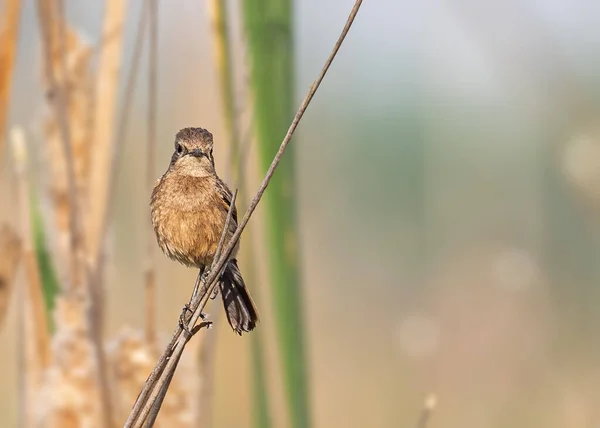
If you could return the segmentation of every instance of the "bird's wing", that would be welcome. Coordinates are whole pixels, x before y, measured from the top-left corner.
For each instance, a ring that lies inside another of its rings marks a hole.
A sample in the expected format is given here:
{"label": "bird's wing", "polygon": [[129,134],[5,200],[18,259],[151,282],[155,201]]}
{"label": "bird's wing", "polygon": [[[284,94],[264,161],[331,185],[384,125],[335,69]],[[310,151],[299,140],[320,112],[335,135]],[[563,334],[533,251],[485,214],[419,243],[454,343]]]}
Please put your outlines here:
{"label": "bird's wing", "polygon": [[[224,204],[224,208],[227,213],[230,209],[232,197],[232,193],[226,184],[222,180],[218,179],[217,182],[217,186],[219,189],[219,193]],[[237,228],[237,220],[238,222],[237,213],[237,209],[234,204],[232,215],[232,220]]]}

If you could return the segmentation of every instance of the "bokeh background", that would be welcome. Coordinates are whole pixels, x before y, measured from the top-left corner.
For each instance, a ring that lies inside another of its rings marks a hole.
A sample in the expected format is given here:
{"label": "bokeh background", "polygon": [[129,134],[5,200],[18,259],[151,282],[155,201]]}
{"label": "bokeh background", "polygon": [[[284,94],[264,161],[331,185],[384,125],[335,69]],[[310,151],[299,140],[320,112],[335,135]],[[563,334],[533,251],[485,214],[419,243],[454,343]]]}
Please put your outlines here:
{"label": "bokeh background", "polygon": [[[304,307],[307,330],[310,396],[315,427],[384,427],[415,426],[427,395],[434,392],[438,400],[429,427],[590,427],[598,425],[600,334],[600,227],[600,3],[594,0],[422,0],[366,0],[351,31],[295,136]],[[159,22],[158,152],[156,178],[168,167],[174,134],[184,126],[202,126],[214,132],[217,166],[225,163],[227,148],[219,143],[226,140],[205,2],[180,0],[160,3]],[[126,324],[139,327],[142,317],[143,266],[149,198],[144,186],[145,110],[148,96],[143,76],[139,83],[119,181],[110,239],[111,252],[107,282],[107,336]],[[327,57],[352,6],[353,0],[298,0],[294,6],[295,68],[298,105]],[[214,427],[251,427],[249,338],[235,336],[222,321],[215,331],[218,335],[214,417]],[[8,121],[23,126],[34,149],[43,97],[39,35],[34,1],[24,1],[18,53]],[[14,426],[18,410],[16,333],[17,305],[13,304],[0,335],[0,425]],[[160,256],[158,266],[160,330],[169,334],[191,289],[196,273]],[[269,298],[261,296],[264,332],[269,339],[268,368],[274,411],[274,426],[285,426]],[[102,1],[66,1],[68,20],[96,43],[101,30]],[[5,156],[0,191],[0,220],[16,223],[9,157]],[[135,13],[128,13],[124,67],[132,51]],[[129,1],[128,11],[137,11],[141,1]]]}

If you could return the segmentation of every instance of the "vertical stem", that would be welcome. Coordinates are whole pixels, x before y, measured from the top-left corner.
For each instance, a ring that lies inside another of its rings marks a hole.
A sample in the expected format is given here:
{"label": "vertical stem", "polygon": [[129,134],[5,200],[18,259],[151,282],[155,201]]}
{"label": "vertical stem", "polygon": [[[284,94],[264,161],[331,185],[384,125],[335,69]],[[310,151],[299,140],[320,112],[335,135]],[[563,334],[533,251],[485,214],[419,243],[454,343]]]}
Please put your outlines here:
{"label": "vertical stem", "polygon": [[101,347],[102,337],[102,304],[103,294],[101,288],[103,282],[99,279],[103,276],[101,256],[104,237],[104,223],[110,200],[109,195],[112,172],[112,143],[119,78],[121,68],[125,6],[124,0],[107,0],[106,4],[102,35],[111,35],[110,42],[103,48],[99,59],[95,98],[95,106],[93,126],[94,131],[90,177],[90,194],[95,195],[90,200],[89,220],[87,225],[88,247],[88,258],[91,262],[88,272],[91,309],[90,314],[93,341],[96,345],[94,350],[98,366],[98,376],[101,395],[102,426],[112,426],[114,421],[112,411],[104,353]]}
{"label": "vertical stem", "polygon": [[20,128],[16,128],[11,131],[11,138],[13,146],[14,160],[18,178],[19,204],[20,217],[22,222],[23,250],[23,255],[27,286],[20,292],[21,312],[20,325],[22,357],[24,360],[21,384],[22,394],[21,419],[26,426],[32,426],[34,413],[32,395],[38,389],[42,371],[48,366],[50,359],[50,340],[43,301],[39,268],[34,250],[31,223],[32,219],[30,209],[31,199],[29,193],[29,182],[27,176],[27,153],[25,139],[23,132]]}
{"label": "vertical stem", "polygon": [[[310,427],[310,415],[305,355],[305,338],[299,264],[295,192],[294,147],[282,160],[279,170],[271,182],[269,193],[265,195],[267,221],[269,225],[268,236],[270,280],[275,306],[276,325],[279,341],[291,427],[297,428]],[[250,58],[251,83],[253,91],[255,128],[259,141],[259,155],[262,168],[266,170],[279,142],[293,116],[294,94],[292,0],[243,0],[243,11]]]}
{"label": "vertical stem", "polygon": [[3,19],[0,20],[0,165],[2,161],[5,131],[5,125],[7,120],[8,108],[12,84],[13,73],[16,56],[19,28],[19,23],[21,7],[21,0],[5,0],[2,15]]}
{"label": "vertical stem", "polygon": [[122,56],[124,15],[125,11],[125,0],[107,0],[106,5],[102,34],[111,35],[110,40],[102,50],[99,58],[95,100],[94,133],[92,153],[92,159],[90,179],[90,194],[95,195],[90,200],[90,211],[88,228],[89,246],[89,258],[93,264],[97,263],[104,232],[102,225],[109,202],[109,176],[111,175],[112,143],[117,95]]}
{"label": "vertical stem", "polygon": [[[238,206],[243,207],[247,206],[247,188],[243,175],[244,166],[247,160],[242,147],[244,143],[240,138],[240,131],[239,116],[237,112],[232,54],[232,44],[229,32],[227,0],[209,0],[208,4],[211,17],[215,62],[220,81],[222,108],[226,128],[228,132],[230,153],[228,181],[240,187],[238,199]],[[253,379],[253,398],[254,428],[269,428],[271,424],[266,384],[262,343],[262,337],[260,329],[256,329],[251,336],[252,375]],[[244,256],[241,262],[244,275],[248,284],[256,284],[257,277],[255,268],[254,251],[244,251]],[[201,396],[201,405],[204,410],[201,414],[205,422],[202,427],[209,427],[211,423],[210,410],[211,402],[210,397],[206,397],[212,389],[208,384],[205,389],[208,393]],[[214,335],[207,339],[202,354],[202,361],[207,362],[214,353]],[[249,247],[253,241],[251,234],[251,229],[247,229],[245,241]],[[202,380],[203,384],[212,383],[212,376],[205,371],[205,376]],[[257,304],[256,288],[252,291]]]}
{"label": "vertical stem", "polygon": [[[148,140],[147,155],[147,189],[148,195],[152,192],[155,181],[154,170],[156,146],[156,121],[157,99],[157,43],[158,31],[157,24],[158,4],[158,0],[149,0],[148,14],[149,24],[149,67],[148,90],[149,96],[147,118],[147,136]],[[147,342],[153,346],[156,344],[156,331],[155,322],[156,300],[155,269],[154,271],[155,259],[155,244],[152,238],[151,227],[150,223],[148,222],[147,230],[149,231],[147,238],[147,254],[145,278],[145,304],[146,308],[145,321],[145,332]]]}
{"label": "vertical stem", "polygon": [[225,127],[228,131],[230,152],[230,172],[234,172],[233,166],[240,162],[236,154],[239,150],[239,135],[236,117],[235,98],[234,96],[235,88],[233,76],[231,52],[231,43],[229,35],[227,20],[228,15],[227,6],[227,0],[208,0],[208,7],[211,19],[211,24],[213,35],[213,51],[219,79],[223,114],[225,123]]}
{"label": "vertical stem", "polygon": [[[69,258],[70,280],[69,289],[79,286],[82,281],[81,265],[78,259],[81,255],[82,241],[82,233],[78,200],[76,192],[75,176],[72,152],[71,135],[69,120],[66,69],[66,25],[64,15],[64,5],[62,0],[38,0],[38,16],[41,32],[44,55],[45,73],[56,120],[59,126],[62,147],[66,164],[69,206],[69,223],[70,245]],[[60,70],[55,70],[53,58],[55,48],[58,50]],[[61,86],[57,78],[58,73],[62,77],[63,81]]]}

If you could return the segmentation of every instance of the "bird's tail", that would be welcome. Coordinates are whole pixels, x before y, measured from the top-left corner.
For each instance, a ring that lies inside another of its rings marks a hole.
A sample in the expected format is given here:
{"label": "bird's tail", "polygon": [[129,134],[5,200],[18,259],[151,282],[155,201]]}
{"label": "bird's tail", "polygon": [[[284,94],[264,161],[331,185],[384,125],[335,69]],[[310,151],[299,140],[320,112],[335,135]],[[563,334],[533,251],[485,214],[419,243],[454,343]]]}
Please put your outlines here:
{"label": "bird's tail", "polygon": [[225,269],[220,282],[220,287],[225,310],[229,323],[235,332],[241,335],[242,332],[248,332],[254,329],[259,319],[256,307],[250,295],[249,294],[237,265],[237,261],[234,259],[229,261]]}

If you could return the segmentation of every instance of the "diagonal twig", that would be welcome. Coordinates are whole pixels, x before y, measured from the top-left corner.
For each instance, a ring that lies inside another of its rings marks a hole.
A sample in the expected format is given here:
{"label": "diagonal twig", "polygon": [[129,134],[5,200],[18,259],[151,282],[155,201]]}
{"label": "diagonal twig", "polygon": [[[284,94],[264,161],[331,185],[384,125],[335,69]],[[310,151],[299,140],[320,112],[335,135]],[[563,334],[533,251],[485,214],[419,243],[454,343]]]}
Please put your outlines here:
{"label": "diagonal twig", "polygon": [[[214,260],[208,275],[201,280],[206,293],[201,293],[193,299],[190,308],[193,313],[187,325],[188,330],[192,330],[201,317],[202,312],[212,293],[222,270],[229,258],[243,231],[261,199],[276,169],[282,158],[294,132],[333,61],[343,42],[351,26],[362,3],[362,0],[356,0],[352,10],[344,27],[330,55],[316,80],[311,86],[308,93],[299,108],[257,192],[239,225],[216,263]],[[188,333],[182,334],[183,328],[178,326],[169,345],[160,358],[141,391],[126,423],[124,428],[141,427],[144,422],[142,413],[148,414],[167,379],[171,371],[175,369],[178,360],[182,353],[185,346],[191,337]]]}
{"label": "diagonal twig", "polygon": [[[178,363],[180,356],[178,356],[173,369],[165,374],[159,390],[156,396],[156,401],[152,404],[150,401],[142,410],[139,419],[141,423],[148,417],[148,419],[146,426],[151,427],[155,420],[159,411],[174,373],[174,369]],[[233,216],[233,212],[238,191],[237,188],[232,197],[230,205],[223,230],[222,231],[216,252],[211,265],[211,270],[215,268],[216,263],[220,256],[229,227]],[[202,281],[202,271],[199,271],[198,278],[197,285]],[[203,288],[198,294],[201,295],[207,291]],[[207,322],[203,326],[210,327],[211,323]],[[194,292],[192,299],[193,300],[196,295]],[[192,305],[192,301],[190,301],[188,305]],[[203,318],[202,313],[199,317]]]}
{"label": "diagonal twig", "polygon": [[[163,401],[177,365],[182,354],[178,353],[171,356],[169,363],[172,368],[167,367],[162,374],[158,383],[159,387],[152,394],[140,413],[139,422],[140,426],[149,416],[149,420],[146,426],[151,427],[155,420]],[[237,196],[237,189],[232,197],[224,227],[222,231],[217,249],[211,265],[211,271],[215,269],[217,261],[221,255],[226,235],[227,235],[235,206],[235,200]],[[208,296],[212,295],[212,288],[209,293],[206,288],[203,287],[198,295],[203,296]],[[189,333],[184,330],[187,337],[186,344],[195,332]],[[204,318],[202,309],[198,312],[199,318]],[[196,322],[188,322],[188,332],[190,325],[195,326]],[[204,324],[209,328],[212,323],[209,322]],[[192,302],[197,295],[193,294]]]}

